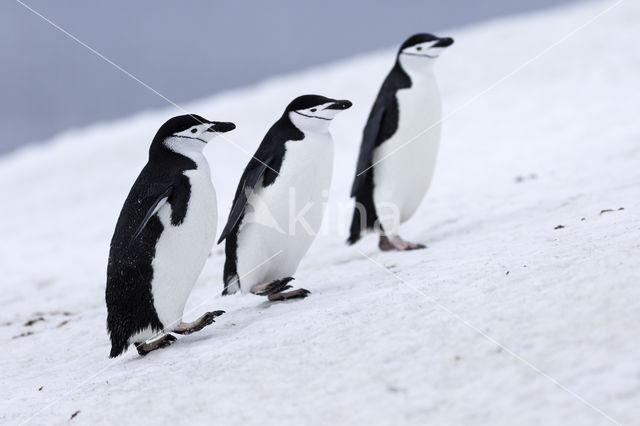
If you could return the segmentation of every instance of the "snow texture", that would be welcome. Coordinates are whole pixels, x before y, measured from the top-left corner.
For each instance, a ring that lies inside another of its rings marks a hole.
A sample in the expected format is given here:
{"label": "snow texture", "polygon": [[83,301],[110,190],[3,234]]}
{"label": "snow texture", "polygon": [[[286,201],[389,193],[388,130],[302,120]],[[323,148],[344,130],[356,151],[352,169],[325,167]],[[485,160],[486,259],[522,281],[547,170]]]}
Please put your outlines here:
{"label": "snow texture", "polygon": [[301,264],[294,283],[313,291],[308,299],[272,304],[254,295],[221,297],[223,248],[216,246],[187,304],[185,319],[190,321],[207,310],[221,309],[227,312],[213,325],[142,359],[134,350],[109,361],[104,292],[108,245],[122,202],[145,161],[151,137],[164,120],[181,112],[168,108],[65,133],[44,146],[30,148],[0,159],[1,218],[0,415],[1,424],[202,424],[249,425],[352,424],[382,425],[469,424],[640,424],[640,235],[639,2],[629,0],[617,3],[601,1],[500,20],[443,34],[457,40],[436,64],[444,101],[443,140],[432,188],[413,219],[402,227],[405,238],[428,244],[427,250],[404,253],[380,253],[373,235],[351,248],[344,244],[351,206],[348,196],[362,128],[381,81],[393,62],[393,48],[195,102],[187,108],[209,119],[234,121],[239,128],[206,148],[223,222],[248,153],[252,151],[292,97],[313,92],[355,103],[332,124],[336,151],[333,185],[324,229]]}

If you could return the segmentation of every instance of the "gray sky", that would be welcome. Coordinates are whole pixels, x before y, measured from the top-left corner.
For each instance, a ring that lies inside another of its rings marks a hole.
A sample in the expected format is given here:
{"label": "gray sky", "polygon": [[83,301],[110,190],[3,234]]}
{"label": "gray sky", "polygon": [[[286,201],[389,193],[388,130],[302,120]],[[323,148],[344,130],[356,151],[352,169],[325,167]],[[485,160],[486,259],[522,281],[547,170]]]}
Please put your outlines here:
{"label": "gray sky", "polygon": [[[318,2],[302,2],[293,0],[255,1],[183,1],[167,0],[88,2],[84,0],[22,0],[27,4],[112,60],[172,100],[182,102],[201,97],[223,90],[257,82],[267,77],[377,49],[396,45],[414,32],[438,32],[444,29],[502,16],[580,0],[481,0],[414,1],[326,0]],[[42,141],[64,130],[102,120],[118,118],[143,109],[165,106],[166,102],[82,47],[13,0],[5,0],[0,3],[0,135],[0,154],[25,143]]]}

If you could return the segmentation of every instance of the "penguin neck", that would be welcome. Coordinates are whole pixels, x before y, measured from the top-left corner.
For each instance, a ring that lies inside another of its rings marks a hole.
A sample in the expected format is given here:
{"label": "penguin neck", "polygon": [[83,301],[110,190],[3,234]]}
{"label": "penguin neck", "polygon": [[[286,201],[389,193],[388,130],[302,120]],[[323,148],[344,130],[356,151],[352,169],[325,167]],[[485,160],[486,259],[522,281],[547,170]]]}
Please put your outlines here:
{"label": "penguin neck", "polygon": [[416,56],[406,55],[399,54],[397,63],[400,67],[410,78],[412,82],[416,82],[435,79],[434,71],[433,67],[434,59]]}
{"label": "penguin neck", "polygon": [[287,118],[290,124],[303,133],[317,133],[324,134],[329,132],[329,127],[332,121],[331,119],[327,119],[315,117],[309,117],[299,114],[294,111],[290,111]]}

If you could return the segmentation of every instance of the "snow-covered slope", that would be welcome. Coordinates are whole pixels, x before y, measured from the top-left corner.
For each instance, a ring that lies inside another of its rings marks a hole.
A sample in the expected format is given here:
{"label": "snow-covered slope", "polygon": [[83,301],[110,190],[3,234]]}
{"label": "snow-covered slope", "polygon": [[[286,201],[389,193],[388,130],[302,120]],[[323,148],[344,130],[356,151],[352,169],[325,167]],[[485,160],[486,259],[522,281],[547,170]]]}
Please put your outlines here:
{"label": "snow-covered slope", "polygon": [[[336,167],[326,228],[302,263],[295,282],[314,292],[308,299],[270,305],[254,295],[221,297],[222,247],[216,247],[187,306],[187,320],[213,308],[228,311],[214,325],[142,359],[133,351],[109,361],[104,290],[108,243],[123,200],[146,158],[149,141],[163,120],[181,112],[170,108],[63,134],[49,144],[0,159],[0,343],[0,423],[54,424],[71,423],[280,424],[605,424],[611,421],[640,425],[640,123],[640,51],[638,47],[640,3],[626,0],[593,21],[603,10],[617,3],[602,1],[497,21],[449,33],[457,42],[437,63],[447,115],[440,158],[432,190],[414,218],[404,226],[405,237],[428,244],[428,250],[405,253],[379,253],[372,235],[353,248],[345,245],[349,206],[348,195],[362,127],[381,80],[393,62],[393,48],[196,102],[186,108],[211,119],[234,121],[239,128],[227,136],[251,153],[291,97],[313,92],[354,101],[354,107],[332,123],[336,149]],[[220,217],[225,217],[247,153],[220,138],[206,149],[219,197]]]}

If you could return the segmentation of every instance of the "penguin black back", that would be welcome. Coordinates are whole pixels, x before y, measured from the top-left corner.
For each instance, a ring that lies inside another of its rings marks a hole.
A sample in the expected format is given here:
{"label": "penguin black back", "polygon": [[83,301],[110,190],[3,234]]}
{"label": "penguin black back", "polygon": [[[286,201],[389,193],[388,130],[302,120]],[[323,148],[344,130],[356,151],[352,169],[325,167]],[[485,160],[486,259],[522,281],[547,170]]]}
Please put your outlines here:
{"label": "penguin black back", "polygon": [[232,206],[227,223],[218,241],[218,245],[226,239],[225,247],[224,284],[223,295],[229,294],[228,287],[232,279],[237,276],[237,232],[245,212],[245,208],[250,191],[257,185],[258,181],[262,178],[261,186],[266,187],[272,184],[279,173],[286,152],[285,143],[291,140],[304,140],[304,133],[295,127],[289,117],[289,112],[309,101],[297,99],[288,105],[283,114],[272,126],[268,131],[251,159],[244,170],[235,193]]}
{"label": "penguin black back", "polygon": [[149,327],[156,332],[162,331],[163,327],[154,308],[151,287],[153,276],[152,262],[155,256],[156,245],[164,229],[163,225],[155,213],[155,209],[161,201],[166,200],[172,207],[171,222],[174,226],[182,223],[186,215],[190,192],[189,179],[182,173],[197,167],[194,161],[169,149],[163,142],[170,136],[180,138],[178,134],[196,125],[212,123],[196,115],[184,115],[168,120],[157,132],[151,144],[148,160],[132,187],[123,205],[111,242],[107,271],[106,300],[108,309],[107,326],[110,335],[112,346],[110,357],[118,356],[126,350],[131,336]]}
{"label": "penguin black back", "polygon": [[359,240],[363,228],[373,229],[377,221],[377,217],[373,199],[373,168],[371,168],[373,152],[376,148],[395,133],[398,125],[399,111],[396,95],[397,90],[411,88],[411,79],[401,66],[397,56],[394,65],[382,84],[365,126],[356,168],[356,173],[350,195],[355,198],[356,204],[364,210],[356,209],[352,221],[348,243],[353,244]]}
{"label": "penguin black back", "polygon": [[400,54],[413,54],[407,50],[426,42],[434,42],[433,47],[445,47],[454,42],[449,38],[441,38],[428,33],[419,33],[410,37],[402,44],[397,53],[394,65],[385,79],[373,105],[364,129],[355,175],[350,195],[355,198],[356,205],[350,229],[350,235],[347,241],[351,245],[359,240],[364,229],[373,229],[379,225],[373,198],[374,177],[373,156],[375,149],[388,140],[397,132],[399,120],[399,108],[397,96],[398,91],[411,88],[413,84],[409,75],[403,68],[400,61]]}
{"label": "penguin black back", "polygon": [[340,110],[349,108],[352,104],[347,101],[340,101],[318,95],[303,95],[290,102],[282,115],[267,132],[256,152],[244,170],[237,188],[227,223],[218,242],[219,243],[226,239],[225,251],[226,257],[224,269],[224,277],[225,287],[222,294],[228,294],[230,285],[237,276],[237,238],[238,230],[245,213],[245,209],[250,192],[258,185],[264,188],[273,184],[279,174],[286,151],[285,144],[289,141],[302,141],[305,137],[304,132],[293,124],[290,117],[291,113],[299,114],[312,120],[330,120],[319,115],[321,111],[316,111],[315,107],[324,104],[327,110]]}

